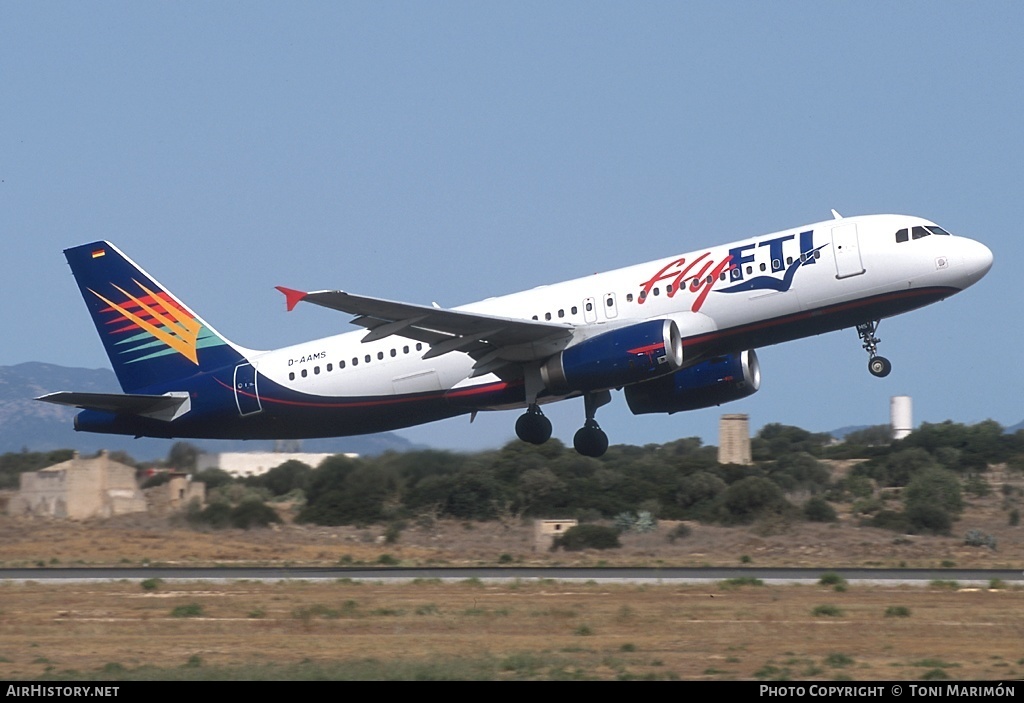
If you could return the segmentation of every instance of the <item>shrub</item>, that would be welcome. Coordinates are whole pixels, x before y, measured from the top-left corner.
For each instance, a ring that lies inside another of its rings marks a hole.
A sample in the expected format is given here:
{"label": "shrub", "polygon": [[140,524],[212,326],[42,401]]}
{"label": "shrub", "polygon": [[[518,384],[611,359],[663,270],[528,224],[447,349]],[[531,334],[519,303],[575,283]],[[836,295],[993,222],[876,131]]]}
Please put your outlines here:
{"label": "shrub", "polygon": [[254,501],[246,501],[231,510],[230,519],[233,526],[243,529],[249,529],[253,527],[265,527],[272,523],[278,523],[282,522],[274,509],[262,502]]}
{"label": "shrub", "polygon": [[803,509],[804,516],[808,521],[819,522],[833,522],[837,521],[837,515],[835,509],[824,499],[820,497],[813,497],[804,504]]}
{"label": "shrub", "polygon": [[913,530],[938,534],[949,534],[951,530],[952,519],[948,511],[939,505],[926,503],[913,503],[908,506],[905,512],[906,518]]}
{"label": "shrub", "polygon": [[171,615],[173,617],[179,618],[188,617],[201,617],[203,614],[203,608],[199,603],[193,603],[177,606],[172,610]]}
{"label": "shrub", "polygon": [[888,606],[885,611],[885,617],[909,617],[911,613],[910,608],[903,606]]}
{"label": "shrub", "polygon": [[827,572],[822,574],[819,580],[819,585],[832,586],[845,586],[847,583],[846,579],[836,572]]}
{"label": "shrub", "polygon": [[749,476],[732,484],[719,496],[720,506],[720,519],[727,524],[750,523],[763,514],[779,512],[789,505],[778,485],[766,478],[754,476]]}
{"label": "shrub", "polygon": [[910,530],[910,525],[905,514],[899,512],[888,510],[881,510],[868,522],[869,526],[905,533]]}
{"label": "shrub", "polygon": [[844,613],[838,606],[827,604],[816,606],[812,611],[813,616],[841,617]]}
{"label": "shrub", "polygon": [[964,544],[968,546],[983,547],[988,547],[993,550],[996,550],[996,538],[978,529],[971,529],[965,534]]}
{"label": "shrub", "polygon": [[614,528],[588,524],[571,527],[562,535],[554,540],[551,550],[555,550],[560,547],[568,551],[578,551],[589,548],[596,549],[608,549],[621,547],[618,533]]}
{"label": "shrub", "polygon": [[670,543],[674,544],[676,540],[688,537],[692,531],[690,527],[684,523],[679,523],[667,534],[667,539]]}

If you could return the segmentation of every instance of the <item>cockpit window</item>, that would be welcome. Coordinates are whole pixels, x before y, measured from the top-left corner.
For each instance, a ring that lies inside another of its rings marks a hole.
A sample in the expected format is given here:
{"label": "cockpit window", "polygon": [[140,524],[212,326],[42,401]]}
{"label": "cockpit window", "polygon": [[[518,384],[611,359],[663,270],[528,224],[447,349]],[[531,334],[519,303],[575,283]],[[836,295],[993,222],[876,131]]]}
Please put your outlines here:
{"label": "cockpit window", "polygon": [[922,226],[916,226],[912,228],[912,238],[915,240],[928,236],[932,233]]}
{"label": "cockpit window", "polygon": [[926,227],[932,234],[939,235],[951,236],[949,232],[946,231],[940,227],[932,225]]}
{"label": "cockpit window", "polygon": [[896,234],[896,242],[900,243],[908,241],[909,237],[909,230],[906,228],[904,228],[899,230]]}

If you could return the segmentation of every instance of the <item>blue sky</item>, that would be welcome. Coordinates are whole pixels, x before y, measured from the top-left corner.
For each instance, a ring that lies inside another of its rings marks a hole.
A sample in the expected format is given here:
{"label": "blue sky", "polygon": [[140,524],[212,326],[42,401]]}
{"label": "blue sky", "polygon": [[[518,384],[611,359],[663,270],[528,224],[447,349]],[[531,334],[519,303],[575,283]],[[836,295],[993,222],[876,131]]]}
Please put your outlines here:
{"label": "blue sky", "polygon": [[[7,2],[0,5],[0,227],[6,251],[0,262],[0,366],[35,360],[94,368],[109,366],[60,252],[64,247],[109,238],[231,339],[249,347],[270,348],[350,329],[346,316],[309,306],[287,314],[276,284],[309,290],[328,288],[447,306],[826,219],[832,207],[847,215],[887,212],[925,216],[953,232],[984,241],[995,253],[994,269],[979,285],[945,302],[881,323],[881,352],[895,364],[888,379],[871,378],[856,333],[849,330],[759,350],[764,381],[758,395],[724,407],[670,416],[632,417],[620,395],[597,416],[614,443],[662,442],[695,434],[714,444],[720,412],[749,412],[753,428],[776,421],[816,430],[887,422],[890,395],[912,395],[915,422],[995,420],[1009,426],[1023,419],[1019,323],[1024,90],[1023,4],[1007,2],[804,3],[698,2],[327,2],[267,3]],[[497,446],[514,436],[515,412],[431,424],[400,433],[416,442],[464,450]],[[581,399],[548,409],[557,436],[568,442],[583,419]]]}

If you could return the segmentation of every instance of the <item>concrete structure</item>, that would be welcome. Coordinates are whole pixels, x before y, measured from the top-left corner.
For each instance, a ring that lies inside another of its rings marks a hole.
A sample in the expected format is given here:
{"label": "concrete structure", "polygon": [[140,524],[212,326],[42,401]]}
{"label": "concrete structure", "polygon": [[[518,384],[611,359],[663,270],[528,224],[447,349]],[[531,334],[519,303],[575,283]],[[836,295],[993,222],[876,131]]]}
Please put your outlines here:
{"label": "concrete structure", "polygon": [[731,464],[748,465],[753,464],[749,431],[749,417],[745,414],[725,414],[720,417],[719,434],[718,463],[723,464]]}
{"label": "concrete structure", "polygon": [[574,519],[539,519],[534,521],[534,550],[541,549],[546,550],[551,548],[555,539],[569,529],[577,525],[578,521]]}
{"label": "concrete structure", "polygon": [[[218,468],[234,476],[240,477],[261,475],[280,465],[292,460],[299,461],[315,469],[324,459],[335,455],[330,453],[251,452],[226,452],[222,453],[204,453],[197,456],[196,470],[201,471],[211,468]],[[359,454],[344,454],[350,458],[356,458]]]}
{"label": "concrete structure", "polygon": [[185,509],[190,501],[196,499],[202,506],[205,502],[205,483],[197,481],[192,481],[189,474],[182,472],[171,472],[170,481],[144,490],[145,496],[150,511],[156,514],[164,515]]}
{"label": "concrete structure", "polygon": [[20,477],[20,489],[8,504],[8,514],[13,515],[28,515],[75,519],[104,518],[126,513],[145,512],[148,506],[136,480],[136,468],[111,460],[107,452],[103,451],[96,458],[82,459],[77,454],[70,460],[39,471],[22,473]]}
{"label": "concrete structure", "polygon": [[912,432],[913,425],[912,418],[912,400],[910,396],[893,396],[890,400],[890,425],[893,439],[898,440],[904,438]]}

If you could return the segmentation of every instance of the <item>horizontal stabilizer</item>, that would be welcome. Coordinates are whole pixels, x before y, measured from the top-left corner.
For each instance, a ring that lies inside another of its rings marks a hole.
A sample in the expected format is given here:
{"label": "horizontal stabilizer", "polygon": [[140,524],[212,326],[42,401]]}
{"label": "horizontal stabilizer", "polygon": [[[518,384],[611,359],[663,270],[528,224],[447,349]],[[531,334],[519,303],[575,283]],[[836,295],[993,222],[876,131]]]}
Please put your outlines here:
{"label": "horizontal stabilizer", "polygon": [[112,394],[62,391],[40,396],[36,400],[85,409],[115,413],[137,415],[167,421],[171,421],[188,412],[191,408],[190,395],[186,392],[174,392],[162,395],[128,394]]}

